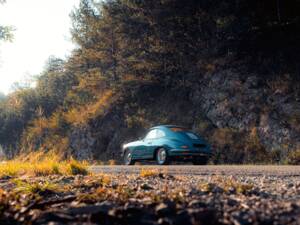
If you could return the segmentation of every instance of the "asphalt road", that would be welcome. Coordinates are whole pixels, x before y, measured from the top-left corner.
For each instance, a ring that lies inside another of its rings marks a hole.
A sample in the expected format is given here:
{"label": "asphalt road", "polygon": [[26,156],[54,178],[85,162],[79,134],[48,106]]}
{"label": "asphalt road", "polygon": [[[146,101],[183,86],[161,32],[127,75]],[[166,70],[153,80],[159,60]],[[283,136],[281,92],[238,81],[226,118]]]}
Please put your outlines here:
{"label": "asphalt road", "polygon": [[123,166],[91,166],[90,171],[94,173],[117,174],[135,174],[139,173],[143,169],[153,169],[158,170],[164,173],[175,175],[236,175],[259,176],[300,176],[300,166],[292,166],[270,165],[208,165],[204,166],[184,165],[171,165],[167,166],[147,165]]}

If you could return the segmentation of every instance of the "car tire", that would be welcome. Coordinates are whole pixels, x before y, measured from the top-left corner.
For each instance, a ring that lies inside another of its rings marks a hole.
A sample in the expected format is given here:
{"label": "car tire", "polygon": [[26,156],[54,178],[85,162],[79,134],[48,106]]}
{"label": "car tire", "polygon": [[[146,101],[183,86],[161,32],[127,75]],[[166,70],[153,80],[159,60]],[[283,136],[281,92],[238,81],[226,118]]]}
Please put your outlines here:
{"label": "car tire", "polygon": [[156,152],[156,156],[155,156],[157,164],[160,165],[168,165],[170,162],[170,158],[169,158],[167,150],[163,148],[159,148]]}
{"label": "car tire", "polygon": [[193,159],[192,162],[194,165],[206,165],[208,161],[208,158],[206,157],[197,157]]}
{"label": "car tire", "polygon": [[135,163],[135,162],[132,158],[132,152],[130,150],[126,150],[123,157],[124,163],[126,165],[134,165]]}

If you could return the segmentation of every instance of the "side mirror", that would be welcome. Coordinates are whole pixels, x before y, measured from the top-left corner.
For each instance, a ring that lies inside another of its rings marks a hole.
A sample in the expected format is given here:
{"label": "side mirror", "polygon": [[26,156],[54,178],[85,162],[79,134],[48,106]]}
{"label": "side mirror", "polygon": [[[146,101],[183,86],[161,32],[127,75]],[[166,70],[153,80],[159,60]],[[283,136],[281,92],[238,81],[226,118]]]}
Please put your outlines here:
{"label": "side mirror", "polygon": [[143,141],[143,137],[139,137],[138,140]]}

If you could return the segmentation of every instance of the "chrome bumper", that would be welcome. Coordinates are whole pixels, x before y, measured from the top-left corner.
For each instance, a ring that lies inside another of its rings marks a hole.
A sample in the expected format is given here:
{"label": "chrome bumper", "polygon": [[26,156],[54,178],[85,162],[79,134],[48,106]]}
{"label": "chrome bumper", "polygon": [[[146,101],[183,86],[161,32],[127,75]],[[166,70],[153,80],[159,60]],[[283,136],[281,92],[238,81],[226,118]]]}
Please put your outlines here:
{"label": "chrome bumper", "polygon": [[175,149],[171,149],[170,151],[169,149],[170,156],[209,156],[212,154],[207,152],[201,151],[195,151],[189,150]]}

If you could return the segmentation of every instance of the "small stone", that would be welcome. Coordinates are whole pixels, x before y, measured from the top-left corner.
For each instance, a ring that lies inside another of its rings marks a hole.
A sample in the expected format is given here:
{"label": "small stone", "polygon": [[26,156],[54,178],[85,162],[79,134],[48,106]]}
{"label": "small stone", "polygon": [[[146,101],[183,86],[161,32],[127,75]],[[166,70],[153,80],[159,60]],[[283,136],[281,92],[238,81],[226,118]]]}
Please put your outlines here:
{"label": "small stone", "polygon": [[208,205],[200,200],[191,200],[193,201],[189,202],[188,206],[194,208],[200,208],[205,207]]}
{"label": "small stone", "polygon": [[187,211],[188,210],[182,210],[178,212],[174,220],[174,225],[183,225],[181,224],[188,225],[192,225],[191,218]]}
{"label": "small stone", "polygon": [[213,188],[212,192],[215,193],[223,193],[224,191],[221,187],[217,186],[213,187]]}
{"label": "small stone", "polygon": [[238,201],[235,200],[230,198],[227,200],[227,204],[230,206],[234,206],[238,204]]}
{"label": "small stone", "polygon": [[219,224],[218,223],[216,215],[216,211],[212,209],[206,209],[208,208],[202,209],[204,208],[200,209],[188,209],[187,211],[192,219],[194,225],[196,221],[207,221],[206,225],[207,224],[211,224],[211,225],[215,224]]}
{"label": "small stone", "polygon": [[152,190],[153,188],[149,185],[145,183],[143,183],[140,187],[141,189],[146,190]]}
{"label": "small stone", "polygon": [[159,178],[164,179],[165,177],[166,176],[162,173],[160,173],[158,174]]}
{"label": "small stone", "polygon": [[171,220],[169,219],[171,218],[161,218],[158,220],[158,224],[161,225],[169,225],[173,224]]}
{"label": "small stone", "polygon": [[160,203],[160,204],[156,206],[155,210],[158,216],[165,216],[171,214],[173,212],[175,205],[174,206],[165,204],[166,203]]}
{"label": "small stone", "polygon": [[97,205],[93,205],[78,207],[71,208],[67,210],[67,213],[72,215],[89,214],[96,214],[101,212],[104,213],[108,213],[109,211],[113,206],[114,205],[110,203],[105,201]]}
{"label": "small stone", "polygon": [[158,213],[165,212],[163,211],[167,210],[168,206],[164,203],[160,203],[160,204],[156,206],[155,211]]}
{"label": "small stone", "polygon": [[4,175],[0,177],[0,180],[8,180],[12,178],[13,177],[8,175]]}

